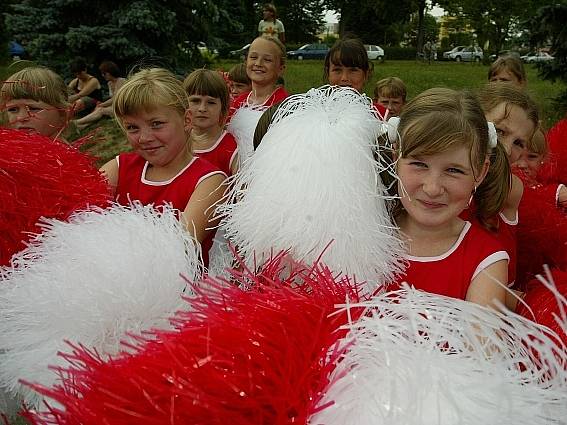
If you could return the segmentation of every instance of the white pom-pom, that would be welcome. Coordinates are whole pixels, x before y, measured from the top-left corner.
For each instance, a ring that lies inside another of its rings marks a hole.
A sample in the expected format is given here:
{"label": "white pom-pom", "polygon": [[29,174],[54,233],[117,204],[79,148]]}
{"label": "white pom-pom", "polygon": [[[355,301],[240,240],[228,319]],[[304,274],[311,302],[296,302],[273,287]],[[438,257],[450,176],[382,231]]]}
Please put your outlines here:
{"label": "white pom-pom", "polygon": [[287,249],[296,260],[311,263],[319,258],[334,271],[354,276],[359,282],[367,281],[367,292],[372,293],[378,285],[391,280],[401,267],[402,248],[386,208],[384,187],[379,177],[380,166],[373,156],[377,135],[381,133],[382,123],[378,120],[370,100],[350,88],[325,87],[311,90],[306,94],[291,96],[281,103],[260,146],[235,177],[229,200],[222,208],[225,214],[224,223],[229,240],[233,242],[248,265],[261,264],[274,252]]}
{"label": "white pom-pom", "polygon": [[311,418],[310,424],[340,425],[344,424],[401,425],[512,424],[517,425],[563,423],[567,417],[567,351],[556,335],[542,327],[510,312],[497,312],[465,301],[442,297],[411,289],[406,289],[380,296],[356,306],[366,308],[369,314],[349,327],[350,331],[343,343],[350,345],[347,354],[338,362],[321,405],[331,404]]}
{"label": "white pom-pom", "polygon": [[249,107],[241,107],[236,111],[227,127],[228,132],[234,136],[237,142],[238,148],[239,160],[241,165],[254,154],[253,139],[256,127],[259,120],[266,108],[264,107],[251,106]]}
{"label": "white pom-pom", "polygon": [[43,224],[44,232],[36,237],[29,247],[14,257],[13,268],[4,270],[0,286],[0,381],[13,392],[22,396],[30,406],[37,406],[41,400],[36,393],[20,383],[20,379],[49,386],[53,385],[58,377],[47,366],[66,364],[57,351],[70,351],[65,340],[95,349],[103,355],[113,355],[123,348],[119,341],[128,340],[127,333],[138,334],[147,329],[169,327],[168,319],[175,311],[188,306],[182,299],[187,286],[181,274],[192,280],[198,278],[201,268],[193,240],[185,230],[171,209],[165,207],[161,213],[150,206],[134,205],[130,208],[118,206],[105,210],[77,213],[66,222],[50,220]]}

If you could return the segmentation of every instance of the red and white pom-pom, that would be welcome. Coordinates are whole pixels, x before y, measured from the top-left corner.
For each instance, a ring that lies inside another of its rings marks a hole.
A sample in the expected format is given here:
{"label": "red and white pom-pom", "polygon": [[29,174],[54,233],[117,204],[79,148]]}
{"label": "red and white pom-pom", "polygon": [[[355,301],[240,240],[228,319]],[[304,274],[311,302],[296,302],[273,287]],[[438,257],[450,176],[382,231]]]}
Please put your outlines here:
{"label": "red and white pom-pom", "polygon": [[68,350],[67,341],[95,350],[102,356],[114,355],[122,349],[121,342],[130,333],[140,333],[155,327],[169,327],[168,319],[179,309],[187,305],[180,296],[190,294],[181,273],[191,279],[198,279],[202,265],[197,255],[194,242],[171,208],[156,209],[135,204],[130,207],[114,206],[110,209],[77,212],[66,221],[51,219],[42,224],[43,232],[30,242],[28,247],[13,257],[12,268],[6,268],[0,276],[0,385],[20,397],[31,407],[40,407],[43,398],[20,381],[22,380],[37,382],[49,386],[57,382],[57,374],[49,367],[65,364],[64,359],[58,356],[58,352]]}
{"label": "red and white pom-pom", "polygon": [[516,286],[524,291],[527,282],[543,271],[544,263],[553,268],[567,269],[567,217],[561,212],[556,207],[549,199],[542,198],[542,194],[537,188],[525,187],[518,213],[519,219],[517,234],[517,263]]}
{"label": "red and white pom-pom", "polygon": [[0,156],[0,265],[7,265],[12,255],[23,249],[31,234],[41,231],[37,225],[39,217],[66,219],[72,212],[94,206],[106,206],[111,199],[111,193],[106,181],[94,165],[93,158],[68,145],[43,136],[10,129],[0,129],[0,148],[2,152]]}
{"label": "red and white pom-pom", "polygon": [[312,269],[292,267],[286,280],[281,280],[283,261],[281,256],[267,264],[262,274],[255,276],[235,276],[236,283],[248,284],[251,278],[255,283],[250,291],[243,291],[235,286],[225,287],[210,280],[196,289],[198,296],[190,301],[192,313],[177,315],[173,320],[177,330],[156,332],[149,340],[140,342],[136,352],[106,361],[95,353],[78,347],[67,358],[73,364],[63,371],[64,381],[49,389],[39,389],[58,404],[47,411],[29,414],[34,424],[86,425],[165,424],[228,424],[235,425],[272,424],[304,424],[318,403],[334,363],[342,352],[335,347],[337,339],[345,335],[338,330],[355,311],[335,314],[335,305],[349,299],[357,300],[356,290],[345,278],[338,282],[328,269],[316,266]]}
{"label": "red and white pom-pom", "polygon": [[546,266],[544,276],[538,276],[528,283],[525,295],[522,301],[517,304],[516,312],[519,314],[551,329],[560,337],[565,345],[567,345],[567,331],[564,326],[567,321],[567,272],[555,269],[550,271]]}
{"label": "red and white pom-pom", "polygon": [[544,425],[563,422],[567,416],[567,348],[558,341],[557,335],[528,320],[508,311],[499,313],[472,303],[407,289],[383,295],[357,305],[368,309],[368,313],[350,325],[350,332],[344,340],[344,345],[349,347],[345,355],[338,363],[320,404],[328,406],[311,417],[308,423],[314,425],[468,425],[489,424]]}

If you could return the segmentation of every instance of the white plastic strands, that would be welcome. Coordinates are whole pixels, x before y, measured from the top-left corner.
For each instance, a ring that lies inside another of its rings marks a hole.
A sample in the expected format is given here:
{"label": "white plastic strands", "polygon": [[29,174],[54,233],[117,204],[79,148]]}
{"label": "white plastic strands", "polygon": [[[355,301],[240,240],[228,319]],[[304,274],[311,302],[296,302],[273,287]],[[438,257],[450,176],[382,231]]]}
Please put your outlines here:
{"label": "white plastic strands", "polygon": [[[350,344],[348,353],[338,362],[321,405],[333,403],[311,418],[310,425],[370,424],[375,425],[469,425],[488,424],[541,425],[567,423],[567,350],[557,335],[547,329],[511,312],[496,312],[475,304],[406,288],[397,292],[383,295],[357,305],[368,308],[368,315],[349,326],[350,331],[343,344]],[[567,328],[563,318],[563,331]]]}
{"label": "white plastic strands", "polygon": [[383,133],[383,122],[379,120],[370,99],[349,88],[330,87],[326,86],[303,94],[291,96],[281,103],[260,146],[235,177],[228,202],[221,209],[228,239],[234,244],[248,265],[262,264],[274,252],[287,249],[294,259],[310,264],[324,252],[321,260],[334,271],[355,277],[358,282],[366,281],[366,293],[372,293],[382,283],[390,281],[403,266],[401,243],[391,222],[385,204],[385,189],[379,177],[380,163],[374,159],[377,136]]}
{"label": "white plastic strands", "polygon": [[49,386],[55,383],[58,375],[47,367],[66,364],[64,359],[57,355],[57,351],[70,352],[66,341],[95,349],[102,355],[112,355],[125,348],[119,344],[130,333],[137,334],[154,327],[169,327],[169,319],[179,308],[187,308],[187,303],[182,300],[187,284],[180,274],[191,280],[198,278],[202,267],[193,241],[169,207],[160,212],[151,207],[134,204],[131,208],[115,206],[110,209],[76,213],[66,222],[50,220],[42,224],[44,232],[35,238],[29,247],[14,257],[13,268],[4,270],[0,282],[0,384],[21,397],[32,407],[37,407],[42,400],[36,393],[20,383],[20,379]]}

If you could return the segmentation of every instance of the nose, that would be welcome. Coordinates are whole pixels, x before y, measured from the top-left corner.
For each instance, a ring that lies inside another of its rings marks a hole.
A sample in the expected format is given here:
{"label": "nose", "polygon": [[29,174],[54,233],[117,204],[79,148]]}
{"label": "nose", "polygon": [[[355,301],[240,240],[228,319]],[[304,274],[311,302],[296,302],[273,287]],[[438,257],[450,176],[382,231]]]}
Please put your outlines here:
{"label": "nose", "polygon": [[347,83],[347,85],[350,81],[349,74],[348,70],[343,70],[341,74],[340,79],[341,83]]}
{"label": "nose", "polygon": [[432,198],[438,197],[442,194],[444,190],[441,178],[437,173],[429,172],[425,177],[423,181],[422,188],[423,192],[428,196]]}
{"label": "nose", "polygon": [[528,168],[528,164],[525,158],[520,157],[513,165],[518,168],[525,170]]}
{"label": "nose", "polygon": [[200,111],[206,111],[207,107],[206,101],[202,100],[204,101],[199,102],[198,109]]}
{"label": "nose", "polygon": [[14,115],[14,122],[19,122],[26,121],[30,119],[32,114],[31,113],[28,107],[24,106],[18,108],[17,112]]}
{"label": "nose", "polygon": [[152,130],[149,128],[141,128],[140,130],[139,141],[142,142],[147,142],[152,140],[153,139]]}

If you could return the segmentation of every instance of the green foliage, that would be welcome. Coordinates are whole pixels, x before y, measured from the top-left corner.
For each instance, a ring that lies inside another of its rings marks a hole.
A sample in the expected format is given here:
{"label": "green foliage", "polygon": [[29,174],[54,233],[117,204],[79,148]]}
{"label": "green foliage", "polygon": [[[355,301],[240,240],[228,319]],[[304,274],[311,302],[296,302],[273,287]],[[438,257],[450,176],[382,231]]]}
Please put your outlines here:
{"label": "green foliage", "polygon": [[[565,30],[565,24],[567,21],[567,4],[546,6],[538,9],[534,17],[529,21],[532,33],[531,42],[535,45],[540,46],[550,44],[555,60],[551,62],[538,64],[540,75],[545,79],[553,81],[559,80],[563,82],[567,82],[567,34]],[[560,93],[557,99],[563,106],[567,106],[567,89]]]}
{"label": "green foliage", "polygon": [[391,47],[385,46],[387,47],[383,47],[384,51],[385,60],[414,60],[417,55],[417,48],[413,47]]}
{"label": "green foliage", "polygon": [[317,35],[322,32],[324,25],[323,14],[325,9],[323,0],[296,0],[288,1],[275,1],[274,4],[278,11],[279,18],[284,22],[286,42],[297,43],[303,43],[315,41]]}
{"label": "green foliage", "polygon": [[[438,36],[439,30],[439,26],[434,16],[426,13],[423,19],[423,40],[426,41],[436,42]],[[405,45],[417,46],[418,32],[418,19],[413,19],[407,27],[407,30],[404,39],[406,41]]]}

